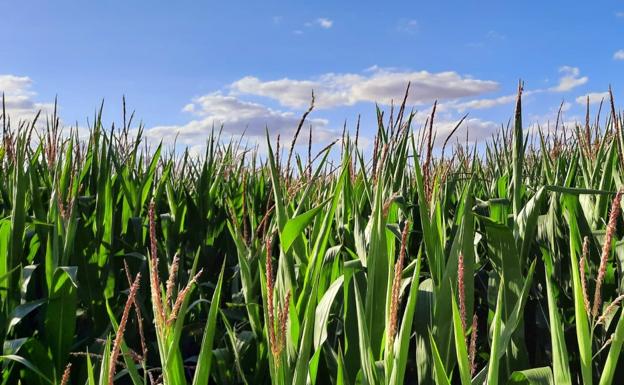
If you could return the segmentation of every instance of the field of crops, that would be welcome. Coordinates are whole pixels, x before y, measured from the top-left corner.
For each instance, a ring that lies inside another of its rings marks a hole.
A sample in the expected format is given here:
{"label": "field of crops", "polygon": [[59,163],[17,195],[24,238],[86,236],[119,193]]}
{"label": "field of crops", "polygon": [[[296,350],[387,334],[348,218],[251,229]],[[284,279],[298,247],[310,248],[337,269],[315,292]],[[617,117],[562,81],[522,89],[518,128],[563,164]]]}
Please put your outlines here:
{"label": "field of crops", "polygon": [[624,174],[624,126],[612,97],[601,110],[575,126],[552,122],[548,127],[523,129],[520,89],[513,120],[479,149],[435,137],[435,105],[426,124],[417,127],[405,106],[378,113],[378,128],[371,157],[359,150],[357,127],[315,155],[305,143],[295,143],[305,119],[287,144],[267,135],[268,154],[243,148],[238,141],[223,143],[217,130],[207,140],[206,153],[199,157],[147,145],[142,133],[124,113],[122,127],[106,128],[95,115],[88,138],[79,138],[76,130],[61,131],[57,114],[34,122],[11,122],[3,112],[0,178],[0,360],[2,384],[334,384],[622,384],[624,365],[620,353],[624,339],[624,229],[620,205]]}

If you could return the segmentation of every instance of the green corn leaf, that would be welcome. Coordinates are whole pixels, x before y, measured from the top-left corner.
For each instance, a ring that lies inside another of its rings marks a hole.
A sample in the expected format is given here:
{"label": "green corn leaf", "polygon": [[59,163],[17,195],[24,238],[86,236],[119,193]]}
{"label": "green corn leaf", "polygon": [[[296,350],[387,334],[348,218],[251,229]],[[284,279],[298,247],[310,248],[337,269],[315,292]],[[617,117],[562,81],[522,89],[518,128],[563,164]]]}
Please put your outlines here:
{"label": "green corn leaf", "polygon": [[410,342],[412,331],[412,326],[417,303],[419,287],[419,280],[421,268],[421,253],[422,249],[420,249],[416,262],[416,267],[413,271],[410,284],[410,288],[407,299],[407,302],[402,320],[395,347],[396,352],[395,357],[396,362],[393,366],[392,374],[390,380],[390,385],[400,385],[404,383],[404,379],[407,362],[407,358],[410,346]]}
{"label": "green corn leaf", "polygon": [[280,245],[283,252],[286,254],[297,237],[301,236],[303,231],[330,200],[326,200],[325,202],[318,206],[287,221],[280,235]]}
{"label": "green corn leaf", "polygon": [[311,294],[317,292],[320,277],[324,258],[329,238],[331,227],[331,222],[334,218],[334,215],[341,195],[336,193],[341,190],[342,186],[346,181],[348,166],[348,157],[343,162],[342,170],[334,189],[333,199],[330,208],[326,213],[319,230],[315,237],[314,245],[312,250],[310,262],[307,268],[304,281],[304,286],[299,297],[297,307],[304,309],[304,316],[302,320],[303,326],[297,358],[294,375],[293,385],[303,385],[306,380],[311,349],[313,344],[313,339],[314,325],[315,321],[314,317],[316,306],[316,295]]}
{"label": "green corn leaf", "polygon": [[197,365],[193,379],[193,385],[207,384],[209,380],[212,360],[212,354],[214,337],[216,326],[217,317],[221,296],[221,292],[225,267],[225,263],[222,267],[218,280],[217,285],[214,291],[204,331],[199,355],[197,361]]}
{"label": "green corn leaf", "polygon": [[110,338],[107,338],[102,357],[100,368],[98,385],[108,385],[108,376],[110,359],[111,349],[111,343]]}
{"label": "green corn leaf", "polygon": [[90,354],[87,348],[86,362],[87,364],[87,384],[90,385],[96,385],[95,377],[93,367]]}
{"label": "green corn leaf", "polygon": [[[455,348],[461,381],[462,385],[471,385],[471,368],[468,354],[468,350],[465,337],[465,333],[462,326],[461,315],[455,298],[453,295],[452,302],[452,312]],[[497,327],[495,325],[494,333],[498,333]],[[500,315],[498,320],[499,324],[498,329],[500,329]],[[498,338],[495,336],[493,342]],[[496,322],[496,315],[495,320]]]}
{"label": "green corn leaf", "polygon": [[37,300],[18,305],[13,310],[9,316],[8,320],[7,329],[7,334],[9,334],[14,327],[23,319],[29,314],[41,306],[43,304],[47,302],[44,298]]}
{"label": "green corn leaf", "polygon": [[450,381],[445,369],[444,363],[443,363],[441,358],[436,344],[432,334],[429,332],[429,337],[432,351],[434,367],[435,379],[436,385],[451,385]]}
{"label": "green corn leaf", "polygon": [[512,157],[513,172],[512,185],[513,183],[512,197],[514,217],[518,217],[520,212],[522,193],[523,168],[524,164],[524,136],[522,122],[522,100],[521,98],[523,85],[520,83],[516,102],[515,121],[513,132],[513,159]]}
{"label": "green corn leaf", "polygon": [[0,361],[11,361],[19,363],[31,370],[46,382],[50,384],[54,383],[40,371],[34,364],[22,357],[17,355],[0,355]]}
{"label": "green corn leaf", "polygon": [[314,341],[314,349],[317,351],[327,338],[327,325],[332,305],[336,296],[342,287],[344,280],[344,276],[341,276],[332,283],[319,302],[316,309],[315,314]]}
{"label": "green corn leaf", "polygon": [[501,329],[503,308],[504,304],[503,305],[504,280],[502,280],[498,291],[496,306],[496,310],[492,322],[492,340],[490,356],[487,373],[487,385],[498,385],[499,375],[499,364],[500,356],[504,348],[503,343],[501,343]]}
{"label": "green corn leaf", "polygon": [[[491,336],[498,335],[499,337],[496,345],[492,344],[492,349],[497,355],[490,355],[490,361],[497,360],[495,371],[498,372],[498,362],[504,355],[508,347],[508,345],[520,321],[524,314],[524,309],[532,283],[537,260],[534,260],[530,267],[522,289],[521,294],[514,306],[510,316],[504,324],[498,334],[493,334]],[[485,381],[490,369],[490,362],[472,379],[472,385],[480,385]],[[498,292],[495,313],[503,311],[504,305],[499,305],[501,298],[504,285],[501,284]],[[492,326],[496,325],[493,321]],[[504,279],[500,281],[505,282]]]}
{"label": "green corn leaf", "polygon": [[571,377],[569,369],[569,357],[567,351],[564,334],[563,325],[561,321],[557,304],[552,285],[552,259],[549,251],[542,247],[542,253],[546,267],[545,271],[546,276],[545,280],[546,282],[550,328],[552,349],[553,349],[553,372],[556,385],[571,385]]}
{"label": "green corn leaf", "polygon": [[535,368],[519,371],[513,372],[508,381],[507,380],[507,385],[554,385],[554,382],[551,367],[541,367],[539,368]]}
{"label": "green corn leaf", "polygon": [[357,314],[360,357],[360,364],[363,375],[364,383],[368,385],[374,385],[379,383],[377,378],[374,358],[373,357],[373,352],[371,348],[369,334],[365,320],[366,320],[360,293],[356,279],[353,279],[354,285],[355,295]]}
{"label": "green corn leaf", "polygon": [[566,203],[566,217],[570,231],[570,258],[572,277],[572,287],[574,299],[575,326],[580,358],[581,369],[584,385],[591,385],[593,381],[592,370],[592,345],[588,311],[585,307],[583,290],[581,280],[586,278],[580,276],[580,271],[578,257],[582,252],[582,244],[581,235],[577,224],[578,202],[576,198],[568,196],[564,198]]}
{"label": "green corn leaf", "polygon": [[70,270],[58,268],[55,272],[49,297],[45,312],[45,332],[47,345],[50,349],[51,357],[55,364],[56,369],[58,373],[62,373],[65,367],[71,347],[74,342],[74,335],[76,324],[77,296],[77,289]]}
{"label": "green corn leaf", "polygon": [[620,314],[620,318],[618,322],[614,333],[611,338],[612,338],[611,346],[600,377],[599,385],[608,385],[613,384],[613,381],[618,364],[621,363],[620,356],[621,350],[624,343],[624,309]]}
{"label": "green corn leaf", "polygon": [[514,235],[517,242],[517,247],[520,253],[520,260],[521,266],[525,266],[525,262],[528,257],[529,251],[532,241],[534,241],[535,230],[537,225],[537,221],[541,206],[547,195],[545,187],[541,187],[522,209],[519,214],[515,222]]}

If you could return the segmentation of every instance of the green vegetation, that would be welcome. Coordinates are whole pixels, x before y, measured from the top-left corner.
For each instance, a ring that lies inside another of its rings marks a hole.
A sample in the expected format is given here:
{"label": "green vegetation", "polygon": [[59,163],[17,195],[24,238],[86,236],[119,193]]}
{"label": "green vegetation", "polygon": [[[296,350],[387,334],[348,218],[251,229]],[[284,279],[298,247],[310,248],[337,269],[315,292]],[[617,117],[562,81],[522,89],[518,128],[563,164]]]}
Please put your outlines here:
{"label": "green vegetation", "polygon": [[520,87],[514,121],[479,150],[457,144],[451,155],[433,156],[435,107],[424,129],[415,131],[404,105],[385,114],[378,110],[379,125],[370,162],[358,148],[358,137],[347,134],[315,156],[292,151],[298,135],[286,150],[267,137],[267,157],[242,148],[238,142],[223,143],[216,132],[208,138],[205,155],[198,157],[146,147],[141,128],[134,130],[124,113],[122,128],[105,130],[98,114],[83,141],[75,131],[62,137],[56,112],[37,131],[35,121],[12,124],[4,112],[0,177],[0,360],[2,384],[295,384],[557,384],[611,385],[624,375],[620,354],[624,340],[624,229],[620,207],[624,174],[624,130],[611,98],[610,113],[574,127],[557,125],[553,130],[523,130]]}

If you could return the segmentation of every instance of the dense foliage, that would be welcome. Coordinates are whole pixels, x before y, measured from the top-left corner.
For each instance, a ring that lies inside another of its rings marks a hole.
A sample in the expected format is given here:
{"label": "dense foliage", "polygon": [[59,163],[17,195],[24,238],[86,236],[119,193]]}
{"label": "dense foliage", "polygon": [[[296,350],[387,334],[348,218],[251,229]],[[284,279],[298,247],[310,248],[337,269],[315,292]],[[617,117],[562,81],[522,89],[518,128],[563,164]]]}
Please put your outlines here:
{"label": "dense foliage", "polygon": [[242,148],[238,142],[223,143],[218,133],[210,135],[203,157],[146,147],[142,133],[124,114],[122,127],[106,130],[96,115],[87,138],[79,138],[76,129],[62,136],[57,114],[35,122],[12,123],[4,112],[0,175],[0,301],[1,381],[5,384],[257,384],[518,384],[614,384],[624,373],[620,352],[623,343],[624,245],[620,204],[624,165],[624,128],[611,99],[609,112],[580,124],[523,130],[520,89],[514,121],[479,149],[457,144],[449,156],[435,147],[435,107],[424,129],[416,130],[404,105],[385,114],[378,110],[378,129],[371,158],[358,150],[358,135],[347,134],[315,156],[295,145],[304,117],[289,148],[267,139],[267,156]]}

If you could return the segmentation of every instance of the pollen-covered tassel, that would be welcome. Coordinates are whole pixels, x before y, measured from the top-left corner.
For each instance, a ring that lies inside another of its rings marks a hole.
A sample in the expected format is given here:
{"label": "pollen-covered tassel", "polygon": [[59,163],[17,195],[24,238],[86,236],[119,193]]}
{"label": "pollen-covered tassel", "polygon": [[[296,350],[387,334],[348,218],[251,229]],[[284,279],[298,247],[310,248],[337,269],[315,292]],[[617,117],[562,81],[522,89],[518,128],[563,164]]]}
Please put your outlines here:
{"label": "pollen-covered tassel", "polygon": [[195,284],[203,272],[202,268],[187,284],[185,288],[181,291],[180,291],[174,304],[169,318],[167,321],[167,325],[171,325],[177,318],[178,313],[183,303],[193,284]]}
{"label": "pollen-covered tassel", "polygon": [[476,313],[473,316],[471,331],[471,335],[469,349],[469,355],[471,370],[471,375],[474,376],[476,369],[476,344],[477,340],[478,322],[478,317]]}
{"label": "pollen-covered tassel", "polygon": [[275,332],[273,297],[274,288],[273,277],[273,272],[271,252],[271,247],[272,241],[271,237],[267,237],[266,242],[266,271],[265,273],[266,277],[267,305],[268,323],[267,328],[269,336],[269,342],[271,351],[274,356],[276,356],[277,348]]}
{"label": "pollen-covered tassel", "polygon": [[280,345],[282,351],[285,346],[286,342],[287,326],[289,316],[289,312],[290,296],[291,296],[290,291],[286,294],[280,315],[279,325],[280,327]]}
{"label": "pollen-covered tassel", "polygon": [[603,283],[607,267],[607,263],[610,255],[612,239],[616,229],[617,221],[620,211],[620,203],[623,191],[621,189],[616,195],[612,203],[609,221],[607,225],[605,237],[598,274],[594,296],[593,310],[592,314],[594,318],[598,315],[602,304],[601,288]]}
{"label": "pollen-covered tassel", "polygon": [[431,173],[432,153],[434,143],[433,142],[433,125],[436,111],[437,107],[437,100],[435,100],[431,114],[428,122],[427,143],[427,151],[425,161],[422,167],[423,171],[423,182],[425,189],[425,193],[428,204],[431,202],[433,190],[434,182]]}
{"label": "pollen-covered tassel", "polygon": [[61,381],[61,385],[68,385],[70,377],[72,364],[70,363],[68,363],[64,371]]}
{"label": "pollen-covered tassel", "polygon": [[178,270],[179,264],[179,256],[177,252],[174,256],[169,272],[169,276],[166,285],[166,302],[167,306],[172,306],[173,291],[175,287],[176,283],[176,278]]}
{"label": "pollen-covered tassel", "polygon": [[624,294],[619,296],[605,309],[605,310],[602,315],[598,318],[597,324],[604,324],[608,316],[615,311],[617,307],[624,299]]}
{"label": "pollen-covered tassel", "polygon": [[373,177],[373,183],[376,185],[383,172],[383,169],[387,155],[388,151],[388,146],[389,145],[385,144],[380,151],[381,151],[381,158],[379,162],[378,163],[375,159],[375,165]]}
{"label": "pollen-covered tassel", "polygon": [[394,277],[392,285],[392,291],[390,311],[390,323],[388,333],[390,347],[394,342],[397,330],[398,318],[399,299],[400,295],[401,279],[403,271],[404,262],[407,246],[407,239],[409,232],[409,222],[406,221],[402,233],[399,257],[395,265]]}
{"label": "pollen-covered tassel", "polygon": [[113,385],[113,381],[116,369],[116,363],[120,353],[121,345],[123,341],[123,336],[126,326],[131,308],[135,300],[135,297],[139,287],[140,281],[140,272],[136,277],[134,282],[130,288],[129,294],[122,315],[116,334],[109,362],[108,385]]}
{"label": "pollen-covered tassel", "polygon": [[243,211],[242,217],[243,235],[243,240],[245,245],[249,246],[251,240],[250,237],[248,218],[247,197],[247,173],[243,177],[242,201]]}
{"label": "pollen-covered tassel", "polygon": [[[142,351],[142,356],[140,361],[146,360],[148,350],[143,327],[143,319],[140,308],[137,303],[135,298],[133,302],[136,317],[136,321],[138,326],[139,335]],[[133,281],[126,261],[124,258],[124,268],[126,275],[127,281],[129,286],[131,286]]]}
{"label": "pollen-covered tassel", "polygon": [[466,324],[467,312],[466,307],[465,288],[464,277],[465,273],[464,258],[463,253],[460,251],[458,258],[458,288],[459,304],[461,319],[462,327],[465,333],[466,329]]}
{"label": "pollen-covered tassel", "polygon": [[285,347],[286,343],[287,326],[289,311],[290,296],[290,292],[288,292],[281,307],[278,307],[277,332],[274,338],[275,346],[271,350],[274,357],[275,366],[279,366],[281,361],[280,357]]}
{"label": "pollen-covered tassel", "polygon": [[163,302],[161,292],[161,286],[158,271],[158,263],[156,231],[155,218],[155,204],[153,200],[150,203],[148,214],[149,218],[150,253],[151,267],[150,278],[152,302],[154,307],[154,321],[156,324],[157,328],[163,328],[165,321],[165,313],[163,307]]}

